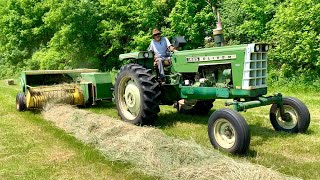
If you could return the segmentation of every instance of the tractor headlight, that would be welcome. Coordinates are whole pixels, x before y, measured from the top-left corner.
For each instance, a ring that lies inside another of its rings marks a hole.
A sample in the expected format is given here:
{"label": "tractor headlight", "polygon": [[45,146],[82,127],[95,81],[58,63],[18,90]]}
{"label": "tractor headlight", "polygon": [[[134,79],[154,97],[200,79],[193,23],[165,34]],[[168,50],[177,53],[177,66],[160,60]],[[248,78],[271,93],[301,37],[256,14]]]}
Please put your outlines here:
{"label": "tractor headlight", "polygon": [[149,54],[150,53],[146,52],[143,54],[144,58],[149,58]]}
{"label": "tractor headlight", "polygon": [[255,51],[260,51],[260,45],[258,44],[256,45],[255,46]]}

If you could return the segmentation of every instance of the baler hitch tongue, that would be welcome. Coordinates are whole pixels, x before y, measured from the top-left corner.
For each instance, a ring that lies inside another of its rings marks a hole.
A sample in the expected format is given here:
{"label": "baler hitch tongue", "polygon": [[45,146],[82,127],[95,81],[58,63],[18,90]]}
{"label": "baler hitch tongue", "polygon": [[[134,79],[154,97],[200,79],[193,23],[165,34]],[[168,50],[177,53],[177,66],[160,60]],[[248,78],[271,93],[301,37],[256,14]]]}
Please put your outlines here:
{"label": "baler hitch tongue", "polygon": [[265,106],[273,104],[277,104],[280,109],[282,109],[281,116],[285,116],[284,114],[282,99],[282,94],[278,93],[273,96],[264,97],[264,96],[259,97],[250,101],[240,101],[226,102],[225,105],[228,106],[233,105],[233,109],[239,112],[244,111],[245,111],[248,109],[249,109],[257,107]]}

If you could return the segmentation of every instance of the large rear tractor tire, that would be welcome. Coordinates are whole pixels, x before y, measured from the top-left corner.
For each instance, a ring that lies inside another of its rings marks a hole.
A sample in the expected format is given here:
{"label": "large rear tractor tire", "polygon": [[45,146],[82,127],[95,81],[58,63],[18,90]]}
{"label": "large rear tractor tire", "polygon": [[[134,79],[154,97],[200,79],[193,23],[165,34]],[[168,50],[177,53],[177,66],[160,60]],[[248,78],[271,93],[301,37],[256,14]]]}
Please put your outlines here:
{"label": "large rear tractor tire", "polygon": [[155,77],[145,68],[139,65],[135,64],[130,64],[122,66],[116,78],[115,87],[115,100],[118,113],[122,120],[137,125],[149,125],[153,124],[156,118],[159,111],[160,97],[161,92],[159,87],[159,83],[157,82]]}
{"label": "large rear tractor tire", "polygon": [[213,107],[213,101],[215,100],[187,100],[183,99],[179,101],[178,101],[177,105],[177,109],[179,113],[195,115],[207,115],[212,107]]}
{"label": "large rear tractor tire", "polygon": [[24,111],[26,110],[25,95],[23,93],[19,93],[18,95],[17,93],[16,100],[16,109],[19,111]]}
{"label": "large rear tractor tire", "polygon": [[208,133],[211,143],[215,148],[229,153],[242,155],[248,151],[250,142],[250,134],[249,127],[243,116],[239,113],[233,110],[229,109],[222,109],[217,111],[216,111],[210,116],[208,124]]}
{"label": "large rear tractor tire", "polygon": [[283,120],[280,113],[280,109],[277,104],[273,104],[271,107],[270,112],[270,120],[272,125],[276,131],[282,131],[292,133],[303,133],[308,129],[310,122],[310,114],[308,109],[304,103],[297,99],[292,97],[284,97],[283,100],[284,115],[284,119]]}

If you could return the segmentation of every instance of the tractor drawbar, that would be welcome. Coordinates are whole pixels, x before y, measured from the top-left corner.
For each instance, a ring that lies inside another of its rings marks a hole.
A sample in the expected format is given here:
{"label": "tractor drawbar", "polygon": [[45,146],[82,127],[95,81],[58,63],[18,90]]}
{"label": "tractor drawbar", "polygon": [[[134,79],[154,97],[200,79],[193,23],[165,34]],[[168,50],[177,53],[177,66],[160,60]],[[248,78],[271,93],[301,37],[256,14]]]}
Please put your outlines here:
{"label": "tractor drawbar", "polygon": [[265,97],[262,96],[257,98],[256,100],[247,101],[243,102],[239,101],[227,102],[224,104],[227,106],[233,105],[234,110],[239,112],[244,111],[245,111],[248,109],[254,108],[256,107],[265,106],[273,104],[277,104],[281,109],[282,105],[282,94],[278,93],[273,96]]}

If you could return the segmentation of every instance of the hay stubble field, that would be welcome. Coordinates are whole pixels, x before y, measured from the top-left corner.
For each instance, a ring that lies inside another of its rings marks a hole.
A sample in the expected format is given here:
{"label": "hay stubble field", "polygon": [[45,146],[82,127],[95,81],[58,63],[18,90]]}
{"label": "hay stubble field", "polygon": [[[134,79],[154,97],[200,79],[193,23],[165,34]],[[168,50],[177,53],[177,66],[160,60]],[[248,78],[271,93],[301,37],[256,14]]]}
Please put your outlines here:
{"label": "hay stubble field", "polygon": [[[169,172],[163,178],[156,173],[148,173],[135,168],[137,164],[133,161],[119,157],[115,158],[109,158],[116,155],[111,151],[111,156],[97,148],[96,144],[79,139],[72,131],[64,132],[44,119],[40,112],[27,112],[19,113],[14,110],[15,95],[18,91],[18,86],[6,86],[1,81],[0,92],[0,124],[0,147],[1,151],[0,158],[0,177],[6,179],[23,178],[27,179],[70,178],[82,179],[86,178],[103,179],[107,177],[111,179],[151,179],[176,177],[185,178],[186,173],[175,169],[177,174],[172,176]],[[175,109],[170,106],[161,106],[161,112],[154,130],[170,139],[177,139],[183,142],[190,142],[203,149],[211,151],[226,160],[226,165],[233,166],[231,162],[248,164],[253,167],[265,168],[261,166],[273,169],[264,169],[269,172],[261,175],[258,179],[278,179],[286,177],[272,170],[276,170],[287,175],[305,179],[317,179],[320,175],[320,135],[319,131],[320,117],[320,95],[314,92],[302,93],[296,93],[286,90],[285,95],[295,96],[303,100],[310,109],[311,117],[311,125],[306,134],[290,134],[277,132],[273,130],[268,118],[269,107],[258,108],[242,113],[250,125],[251,133],[251,142],[250,151],[246,157],[237,157],[219,153],[212,148],[207,137],[207,120],[210,115],[201,117],[177,114]],[[100,114],[118,119],[115,107],[112,103],[101,103],[99,106],[87,109],[85,114]],[[210,112],[223,107],[224,101],[219,100],[214,103],[214,107]],[[263,176],[274,173],[278,176]],[[90,132],[95,129],[90,126]],[[205,172],[203,168],[198,172]],[[230,179],[235,177],[229,175]],[[58,115],[54,119],[59,119]],[[253,164],[263,165],[258,166]]]}
{"label": "hay stubble field", "polygon": [[99,151],[83,143],[72,136],[57,128],[53,124],[46,121],[42,118],[40,112],[36,111],[32,111],[19,113],[15,109],[15,95],[19,90],[19,86],[7,86],[0,80],[0,179],[107,179],[135,179],[155,179],[155,177],[148,176],[132,170],[132,165],[123,162],[107,160]]}

